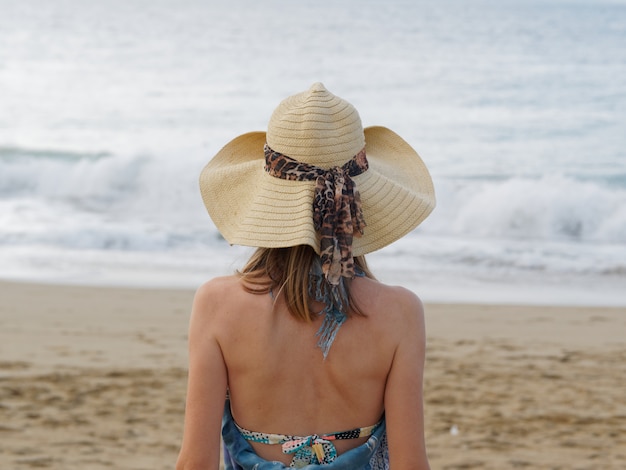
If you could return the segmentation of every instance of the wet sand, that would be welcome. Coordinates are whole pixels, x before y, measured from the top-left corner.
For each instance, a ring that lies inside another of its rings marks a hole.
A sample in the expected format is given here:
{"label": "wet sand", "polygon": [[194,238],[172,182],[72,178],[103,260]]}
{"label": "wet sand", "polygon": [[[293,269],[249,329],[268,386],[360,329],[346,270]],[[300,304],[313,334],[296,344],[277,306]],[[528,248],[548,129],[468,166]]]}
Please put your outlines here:
{"label": "wet sand", "polygon": [[[129,289],[59,286],[0,282],[0,469],[173,469],[181,439],[186,385],[186,345],[187,323],[193,292],[187,290]],[[426,437],[432,469],[626,469],[626,309],[442,304],[427,304],[428,347],[425,385]]]}

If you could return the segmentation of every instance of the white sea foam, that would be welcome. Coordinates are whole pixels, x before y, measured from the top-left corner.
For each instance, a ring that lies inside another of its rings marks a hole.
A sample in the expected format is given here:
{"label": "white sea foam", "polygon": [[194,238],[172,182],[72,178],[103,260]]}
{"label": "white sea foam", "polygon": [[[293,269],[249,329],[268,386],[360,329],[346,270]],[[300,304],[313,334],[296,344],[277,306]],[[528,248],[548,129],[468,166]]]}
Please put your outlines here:
{"label": "white sea foam", "polygon": [[429,227],[431,232],[449,235],[527,240],[572,241],[626,244],[626,188],[612,188],[602,181],[585,181],[560,175],[548,175],[540,178],[524,178],[516,177],[499,180],[453,180],[442,178],[437,181],[440,206]]}

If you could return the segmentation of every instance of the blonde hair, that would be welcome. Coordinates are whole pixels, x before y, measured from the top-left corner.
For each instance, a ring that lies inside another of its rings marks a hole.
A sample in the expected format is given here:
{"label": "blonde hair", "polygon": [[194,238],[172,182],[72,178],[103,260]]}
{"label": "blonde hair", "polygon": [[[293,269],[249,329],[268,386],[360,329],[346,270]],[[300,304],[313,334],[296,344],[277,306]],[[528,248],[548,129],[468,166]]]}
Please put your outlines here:
{"label": "blonde hair", "polygon": [[[310,245],[298,245],[293,247],[281,248],[257,248],[241,271],[236,271],[243,282],[246,291],[256,294],[266,294],[270,293],[277,298],[282,293],[285,297],[288,309],[292,316],[299,320],[309,322],[313,320],[314,316],[310,307],[312,299],[309,292],[311,266],[318,256]],[[350,292],[350,280],[346,280],[345,287],[349,307],[345,314],[364,315],[356,303]],[[376,279],[369,270],[364,256],[354,257],[355,265],[359,267],[368,278]]]}

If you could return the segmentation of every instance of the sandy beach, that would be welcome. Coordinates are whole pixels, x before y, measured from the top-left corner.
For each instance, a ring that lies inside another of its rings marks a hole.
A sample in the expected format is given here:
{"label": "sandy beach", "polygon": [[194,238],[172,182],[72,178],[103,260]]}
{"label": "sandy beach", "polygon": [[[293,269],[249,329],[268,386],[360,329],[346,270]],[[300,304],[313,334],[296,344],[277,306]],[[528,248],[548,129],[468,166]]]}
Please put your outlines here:
{"label": "sandy beach", "polygon": [[[10,470],[37,468],[66,469],[173,469],[181,439],[186,385],[186,345],[187,323],[193,292],[188,290],[132,289],[59,286],[0,282],[0,468]],[[626,308],[590,308],[441,304],[426,304],[428,347],[425,387],[426,437],[432,469],[626,469]]]}

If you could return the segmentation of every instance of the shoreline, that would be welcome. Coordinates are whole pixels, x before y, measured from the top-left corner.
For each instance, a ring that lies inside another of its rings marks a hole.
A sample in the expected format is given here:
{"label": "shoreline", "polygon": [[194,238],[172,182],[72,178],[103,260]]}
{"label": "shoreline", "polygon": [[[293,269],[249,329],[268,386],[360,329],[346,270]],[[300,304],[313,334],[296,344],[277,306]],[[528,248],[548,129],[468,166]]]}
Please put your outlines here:
{"label": "shoreline", "polygon": [[[622,276],[557,275],[534,278],[526,275],[517,277],[506,276],[498,279],[482,277],[474,278],[463,275],[456,276],[444,273],[419,273],[390,267],[369,262],[378,279],[386,284],[403,286],[418,294],[426,304],[453,304],[552,307],[588,307],[626,308],[626,294],[623,288],[625,280]],[[83,269],[60,276],[47,271],[36,273],[32,271],[23,272],[19,275],[0,272],[0,283],[66,287],[77,287],[119,289],[195,291],[198,286],[214,277],[232,274],[245,263],[246,255],[239,253],[227,262],[222,260],[207,270],[198,268],[187,271],[179,267],[169,269],[129,266],[123,269],[107,269],[90,272]]]}
{"label": "shoreline", "polygon": [[[186,382],[187,326],[194,290],[188,289],[77,286],[0,281],[0,466],[18,469],[38,468],[95,469],[173,469],[182,434]],[[626,460],[626,410],[623,405],[623,378],[626,372],[626,308],[542,306],[425,302],[427,333],[427,355],[424,387],[426,439],[432,468],[472,468],[491,469],[514,468],[625,468]]]}

